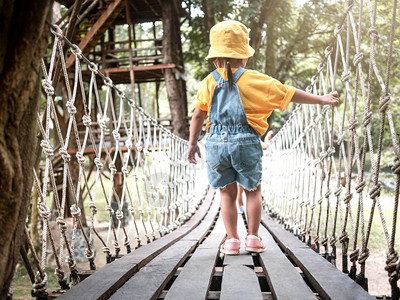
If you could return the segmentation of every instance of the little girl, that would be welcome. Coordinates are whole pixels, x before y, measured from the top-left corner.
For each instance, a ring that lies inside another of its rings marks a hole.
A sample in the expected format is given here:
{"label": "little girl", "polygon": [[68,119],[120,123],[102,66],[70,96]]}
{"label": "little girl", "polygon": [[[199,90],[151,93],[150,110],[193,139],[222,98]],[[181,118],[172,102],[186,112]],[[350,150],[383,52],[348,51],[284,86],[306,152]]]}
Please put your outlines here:
{"label": "little girl", "polygon": [[238,255],[240,250],[240,241],[237,231],[237,211],[236,206],[237,184],[245,189],[246,196],[246,209],[248,220],[248,234],[245,240],[245,251],[257,253],[263,252],[265,248],[258,234],[262,209],[261,187],[262,171],[262,148],[259,136],[263,135],[268,128],[267,119],[275,108],[283,112],[290,101],[303,104],[316,104],[337,106],[339,103],[336,92],[322,96],[310,94],[287,85],[282,84],[277,80],[256,71],[244,69],[248,59],[254,54],[254,50],[249,44],[248,29],[238,21],[224,21],[215,25],[210,32],[210,50],[206,59],[212,59],[216,69],[202,81],[194,103],[196,107],[192,117],[190,132],[189,148],[187,157],[190,163],[197,163],[195,155],[202,157],[197,143],[203,123],[207,115],[206,131],[209,133],[206,139],[206,160],[208,177],[211,187],[220,190],[221,206],[221,212],[227,235],[220,248],[221,252],[225,254]]}

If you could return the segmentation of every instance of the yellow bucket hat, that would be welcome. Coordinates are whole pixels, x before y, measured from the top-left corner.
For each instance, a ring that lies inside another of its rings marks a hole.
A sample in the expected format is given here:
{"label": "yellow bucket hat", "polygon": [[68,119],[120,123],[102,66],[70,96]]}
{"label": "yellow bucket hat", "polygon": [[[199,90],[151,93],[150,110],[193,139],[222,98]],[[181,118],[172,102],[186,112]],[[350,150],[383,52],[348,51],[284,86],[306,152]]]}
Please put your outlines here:
{"label": "yellow bucket hat", "polygon": [[210,33],[210,41],[211,47],[210,47],[208,55],[206,59],[221,57],[241,59],[249,58],[253,55],[255,51],[249,44],[249,36],[247,28],[241,23],[237,21],[228,20],[230,21],[224,21],[217,24],[212,27]]}

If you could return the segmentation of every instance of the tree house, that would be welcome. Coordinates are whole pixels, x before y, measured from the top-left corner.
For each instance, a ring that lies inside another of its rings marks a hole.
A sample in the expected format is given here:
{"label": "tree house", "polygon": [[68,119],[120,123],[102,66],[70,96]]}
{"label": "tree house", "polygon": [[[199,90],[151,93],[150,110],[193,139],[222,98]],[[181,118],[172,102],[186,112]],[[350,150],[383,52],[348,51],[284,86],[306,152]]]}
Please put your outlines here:
{"label": "tree house", "polygon": [[[169,126],[173,133],[186,139],[188,135],[186,86],[185,86],[183,61],[181,56],[182,50],[180,35],[181,20],[189,15],[189,0],[88,0],[84,1],[60,0],[59,3],[68,9],[58,22],[62,28],[66,28],[67,37],[82,50],[82,54],[98,65],[99,71],[111,78],[114,84],[132,84],[132,98],[142,107],[144,101],[141,96],[140,83],[152,82],[156,85],[155,108],[155,117],[160,118],[159,105],[159,93],[160,82],[165,82],[171,113]],[[146,23],[147,35],[138,37],[136,33],[138,24]],[[74,68],[74,56],[70,55],[66,60],[67,68]],[[116,41],[116,34],[118,26],[122,27]],[[159,26],[163,27],[160,35]]]}

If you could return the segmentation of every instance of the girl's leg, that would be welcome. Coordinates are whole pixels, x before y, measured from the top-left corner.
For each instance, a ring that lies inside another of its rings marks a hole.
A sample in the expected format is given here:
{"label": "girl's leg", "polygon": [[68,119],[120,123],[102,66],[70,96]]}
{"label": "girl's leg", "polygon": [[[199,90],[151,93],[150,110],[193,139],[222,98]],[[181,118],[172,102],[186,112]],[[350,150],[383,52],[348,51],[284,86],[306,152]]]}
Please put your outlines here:
{"label": "girl's leg", "polygon": [[236,204],[237,186],[236,181],[223,189],[220,189],[221,207],[221,212],[223,220],[227,234],[227,239],[236,238],[234,239],[239,239],[237,231],[237,213]]}
{"label": "girl's leg", "polygon": [[238,186],[237,195],[237,199],[238,205],[239,207],[243,207],[243,197],[242,197],[244,189],[242,186]]}
{"label": "girl's leg", "polygon": [[252,191],[245,190],[247,202],[246,200],[246,207],[248,227],[248,235],[253,235],[258,236],[258,231],[261,219],[262,208],[261,185],[261,183],[257,188],[256,190]]}

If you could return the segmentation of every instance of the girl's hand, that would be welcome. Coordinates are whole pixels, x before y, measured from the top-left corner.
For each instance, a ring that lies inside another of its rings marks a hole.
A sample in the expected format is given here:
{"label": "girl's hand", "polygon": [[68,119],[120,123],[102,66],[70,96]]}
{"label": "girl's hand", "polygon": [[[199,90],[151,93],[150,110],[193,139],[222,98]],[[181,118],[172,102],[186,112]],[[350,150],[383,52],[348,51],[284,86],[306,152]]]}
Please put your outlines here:
{"label": "girl's hand", "polygon": [[328,94],[321,96],[322,97],[321,101],[321,105],[332,105],[330,106],[337,107],[339,104],[338,93],[335,91]]}
{"label": "girl's hand", "polygon": [[197,164],[196,157],[196,152],[201,159],[201,154],[200,149],[197,144],[194,145],[190,145],[188,151],[187,158],[190,163]]}

